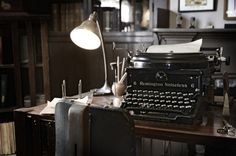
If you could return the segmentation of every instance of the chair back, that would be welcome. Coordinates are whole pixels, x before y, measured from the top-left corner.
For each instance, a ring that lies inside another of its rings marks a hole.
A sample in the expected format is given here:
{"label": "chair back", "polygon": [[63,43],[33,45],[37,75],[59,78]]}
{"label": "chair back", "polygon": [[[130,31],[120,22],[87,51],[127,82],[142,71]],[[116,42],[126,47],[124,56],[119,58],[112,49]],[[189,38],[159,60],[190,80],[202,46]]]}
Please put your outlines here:
{"label": "chair back", "polygon": [[128,113],[124,110],[119,108],[107,108],[95,106],[88,106],[77,104],[70,103],[66,102],[64,103],[62,102],[57,104],[55,113],[56,129],[56,156],[67,156],[65,155],[74,156],[136,156],[136,150],[134,128],[134,123],[132,119]]}

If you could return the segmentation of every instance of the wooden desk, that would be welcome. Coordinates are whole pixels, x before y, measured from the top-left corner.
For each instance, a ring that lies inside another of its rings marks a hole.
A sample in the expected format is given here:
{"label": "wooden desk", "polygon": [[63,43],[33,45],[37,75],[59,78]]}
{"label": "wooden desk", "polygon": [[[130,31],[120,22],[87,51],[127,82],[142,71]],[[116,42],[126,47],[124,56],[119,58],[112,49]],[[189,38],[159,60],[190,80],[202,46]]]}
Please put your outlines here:
{"label": "wooden desk", "polygon": [[[206,114],[207,116],[207,120],[206,125],[195,125],[179,124],[158,122],[148,121],[135,121],[135,132],[137,136],[167,140],[171,140],[180,142],[184,142],[192,144],[216,145],[223,146],[221,145],[228,146],[226,145],[232,146],[236,146],[236,136],[231,136],[219,134],[217,133],[217,129],[222,127],[222,115],[221,117],[222,108],[214,106],[216,107],[210,107]],[[42,120],[47,122],[53,126],[54,120],[54,116],[43,116],[38,113],[47,105],[41,105],[29,108],[24,108],[15,110],[16,131],[17,139],[17,156],[27,156],[26,152],[21,150],[27,150],[29,146],[23,147],[20,138],[27,138],[28,132],[24,127],[30,127],[26,126],[26,122],[27,118],[31,118],[34,124],[36,120]],[[108,104],[112,101],[111,97],[96,97],[92,100],[94,104]],[[232,123],[235,127],[236,121],[235,115],[232,115],[231,118]],[[55,142],[55,134],[49,130],[50,136]],[[54,154],[52,149],[51,151],[52,155]],[[236,112],[233,109],[232,112]],[[54,131],[55,129],[50,130]]]}
{"label": "wooden desk", "polygon": [[220,146],[225,145],[236,146],[236,136],[230,136],[217,133],[217,129],[222,128],[223,125],[222,120],[221,112],[221,108],[217,107],[211,107],[207,114],[207,121],[206,125],[193,125],[166,123],[153,122],[141,121],[137,121],[135,122],[135,126],[136,134],[142,136],[153,138],[157,138],[167,140],[171,140],[175,141],[191,143],[196,144],[215,145],[219,144]]}

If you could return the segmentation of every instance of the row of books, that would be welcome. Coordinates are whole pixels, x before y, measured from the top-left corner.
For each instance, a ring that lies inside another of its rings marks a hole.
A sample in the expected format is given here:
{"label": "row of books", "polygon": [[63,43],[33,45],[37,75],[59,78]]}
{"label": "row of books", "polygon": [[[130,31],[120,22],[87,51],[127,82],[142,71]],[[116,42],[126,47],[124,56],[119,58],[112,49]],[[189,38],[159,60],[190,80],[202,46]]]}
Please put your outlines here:
{"label": "row of books", "polygon": [[100,24],[103,26],[101,26],[103,30],[103,31],[108,32],[115,31],[119,31],[120,29],[120,23],[121,25],[120,19],[120,15],[119,11],[121,10],[115,8],[109,7],[103,7],[102,10],[102,15],[100,12],[100,16],[103,16],[101,17],[100,18]]}
{"label": "row of books", "polygon": [[14,122],[9,122],[7,123],[1,123],[0,126],[0,155],[14,154],[16,151],[15,134],[15,129]]}
{"label": "row of books", "polygon": [[[45,95],[43,94],[37,94],[36,97],[36,105],[39,105],[47,103],[46,102]],[[31,100],[30,95],[25,95],[24,98],[24,107],[31,107]]]}
{"label": "row of books", "polygon": [[[51,11],[52,10],[51,14],[52,18],[51,25],[52,31],[61,32],[68,32],[70,31],[77,26],[80,25],[85,18],[84,12],[83,3],[77,2],[73,2],[75,3],[54,3],[53,2]],[[96,10],[98,12],[99,16],[99,21],[102,30],[107,32],[112,31],[119,31],[120,29],[120,16],[119,12],[120,10],[115,8],[109,7],[103,7],[103,8]]]}
{"label": "row of books", "polygon": [[73,28],[80,24],[84,19],[84,14],[83,3],[78,2],[74,2],[72,3],[56,3],[52,4],[52,24],[51,22],[52,27],[52,31],[67,32],[71,31]]}

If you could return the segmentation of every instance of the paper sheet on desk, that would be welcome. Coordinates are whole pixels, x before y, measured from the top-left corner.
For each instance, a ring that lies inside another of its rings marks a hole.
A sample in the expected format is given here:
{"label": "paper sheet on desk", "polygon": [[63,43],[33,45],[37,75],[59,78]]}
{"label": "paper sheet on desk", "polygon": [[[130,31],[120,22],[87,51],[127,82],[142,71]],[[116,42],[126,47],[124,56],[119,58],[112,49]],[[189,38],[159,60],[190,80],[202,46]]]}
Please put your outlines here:
{"label": "paper sheet on desk", "polygon": [[[39,113],[42,115],[50,115],[55,114],[55,108],[57,103],[67,101],[65,100],[69,100],[70,99],[58,98],[54,98],[51,102],[49,101],[47,102],[47,106]],[[76,104],[77,101],[80,105],[81,104],[87,105],[87,104],[89,101],[89,97],[87,96],[83,97],[85,98],[79,99],[80,98],[73,100]]]}
{"label": "paper sheet on desk", "polygon": [[169,52],[174,53],[195,53],[200,52],[200,50],[202,43],[202,39],[200,39],[192,42],[179,44],[159,45],[154,45],[150,46],[147,50],[147,53],[171,53]]}

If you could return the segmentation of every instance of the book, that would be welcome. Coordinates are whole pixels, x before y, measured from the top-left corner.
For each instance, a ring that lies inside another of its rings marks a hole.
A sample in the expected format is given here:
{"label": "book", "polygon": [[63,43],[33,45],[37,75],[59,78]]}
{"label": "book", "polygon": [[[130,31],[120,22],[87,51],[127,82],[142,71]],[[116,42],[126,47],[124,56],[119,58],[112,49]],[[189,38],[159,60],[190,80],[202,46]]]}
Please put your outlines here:
{"label": "book", "polygon": [[74,14],[75,7],[74,3],[69,3],[66,5],[68,5],[67,9],[68,7],[68,13],[67,11],[68,15],[67,18],[68,16],[68,31],[70,31],[75,27],[74,24],[74,19],[75,21]]}
{"label": "book", "polygon": [[3,131],[2,128],[2,124],[0,124],[0,155],[4,154],[3,153],[3,148],[2,135]]}
{"label": "book", "polygon": [[5,155],[12,154],[16,152],[15,135],[15,131],[14,122],[9,122],[5,123],[1,123],[0,126],[0,155]]}
{"label": "book", "polygon": [[74,21],[73,26],[75,27],[81,24],[81,23],[84,18],[84,13],[82,5],[83,6],[81,3],[77,2],[78,3],[74,3],[74,13],[73,17]]}
{"label": "book", "polygon": [[7,74],[1,74],[1,83],[0,84],[1,84],[0,88],[1,86],[0,90],[1,88],[0,92],[1,90],[0,94],[1,92],[1,106],[4,107],[6,106],[6,102],[7,88]]}
{"label": "book", "polygon": [[61,3],[60,6],[60,11],[61,23],[60,21],[61,27],[61,31],[64,32],[66,31],[66,4],[65,3]]}
{"label": "book", "polygon": [[16,146],[15,133],[15,129],[14,122],[10,122],[8,123],[9,127],[9,137],[10,143],[9,141],[10,145],[10,153],[15,153],[16,151]]}
{"label": "book", "polygon": [[1,125],[2,129],[1,127],[1,133],[2,147],[2,154],[8,154],[8,145],[7,130],[7,124],[6,123],[2,123]]}
{"label": "book", "polygon": [[60,31],[61,27],[60,29],[60,5],[57,3],[53,3],[52,6],[52,30],[57,32]]}
{"label": "book", "polygon": [[69,31],[70,23],[70,13],[69,9],[70,11],[69,4],[70,3],[66,3],[64,4],[65,6],[65,16],[64,14],[65,18],[65,31]]}
{"label": "book", "polygon": [[2,36],[0,36],[0,64],[3,64],[3,47],[2,40]]}
{"label": "book", "polygon": [[28,40],[27,35],[24,35],[20,36],[20,54],[21,52],[20,59],[21,63],[24,63],[22,64],[27,63],[29,62],[28,51]]}

